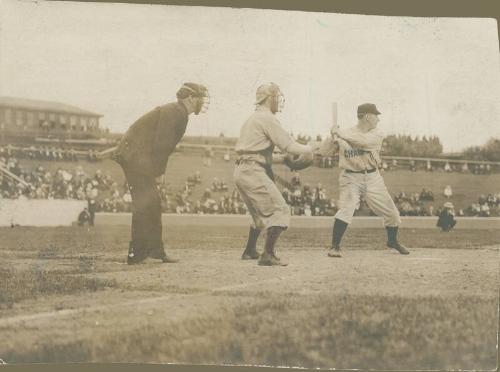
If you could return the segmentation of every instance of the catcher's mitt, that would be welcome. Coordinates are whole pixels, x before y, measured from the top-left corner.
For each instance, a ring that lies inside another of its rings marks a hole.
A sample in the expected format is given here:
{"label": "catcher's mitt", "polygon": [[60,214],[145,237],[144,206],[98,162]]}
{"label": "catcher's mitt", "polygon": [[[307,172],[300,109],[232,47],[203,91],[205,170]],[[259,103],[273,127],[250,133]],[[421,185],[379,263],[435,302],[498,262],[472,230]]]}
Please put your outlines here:
{"label": "catcher's mitt", "polygon": [[302,170],[312,165],[313,161],[313,157],[311,154],[307,154],[297,155],[287,154],[284,158],[284,164],[289,168],[292,170]]}

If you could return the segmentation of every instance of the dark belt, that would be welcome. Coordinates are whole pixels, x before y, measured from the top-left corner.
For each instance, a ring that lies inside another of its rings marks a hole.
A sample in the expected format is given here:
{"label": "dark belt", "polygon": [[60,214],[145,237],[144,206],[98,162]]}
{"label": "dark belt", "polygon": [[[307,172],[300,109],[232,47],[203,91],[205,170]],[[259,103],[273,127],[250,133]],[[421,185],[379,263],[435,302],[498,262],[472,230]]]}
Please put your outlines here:
{"label": "dark belt", "polygon": [[374,168],[373,169],[357,171],[349,170],[350,169],[345,169],[345,172],[349,173],[362,174],[372,173],[376,171],[378,169]]}
{"label": "dark belt", "polygon": [[274,174],[270,165],[266,164],[263,164],[255,160],[247,159],[240,159],[236,160],[236,165],[239,165],[243,163],[254,163],[262,167],[265,171],[268,177],[274,182],[275,178],[274,179]]}

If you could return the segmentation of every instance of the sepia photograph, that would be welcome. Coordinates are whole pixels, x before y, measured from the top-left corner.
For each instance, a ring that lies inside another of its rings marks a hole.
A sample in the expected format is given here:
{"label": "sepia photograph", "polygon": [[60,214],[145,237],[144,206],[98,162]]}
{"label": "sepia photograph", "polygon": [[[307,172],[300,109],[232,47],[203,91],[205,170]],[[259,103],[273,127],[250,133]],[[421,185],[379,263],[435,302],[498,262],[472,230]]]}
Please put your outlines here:
{"label": "sepia photograph", "polygon": [[500,246],[500,61],[498,20],[484,17],[405,16],[219,6],[33,0],[0,0],[0,365],[64,364],[68,363],[269,367],[348,370],[498,370]]}

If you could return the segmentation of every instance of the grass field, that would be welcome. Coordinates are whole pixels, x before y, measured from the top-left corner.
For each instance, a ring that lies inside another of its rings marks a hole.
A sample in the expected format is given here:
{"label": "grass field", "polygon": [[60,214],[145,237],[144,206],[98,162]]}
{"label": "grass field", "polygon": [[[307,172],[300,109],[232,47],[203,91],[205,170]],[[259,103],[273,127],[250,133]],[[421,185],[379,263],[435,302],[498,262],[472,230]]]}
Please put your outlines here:
{"label": "grass field", "polygon": [[164,231],[169,253],[181,259],[181,263],[166,265],[152,260],[140,265],[128,266],[125,261],[129,232],[126,226],[102,227],[92,230],[74,228],[1,228],[0,252],[2,259],[0,266],[0,358],[9,363],[42,362],[121,362],[258,365],[348,369],[495,369],[497,364],[499,249],[500,231],[457,230],[447,234],[434,230],[401,230],[401,238],[410,248],[411,255],[404,257],[384,247],[385,237],[382,229],[348,231],[345,240],[345,258],[327,259],[325,247],[330,239],[330,232],[322,229],[290,229],[279,242],[279,254],[290,266],[277,268],[260,267],[254,262],[238,260],[247,235],[245,228],[195,227],[186,226]]}
{"label": "grass field", "polygon": [[[429,173],[423,171],[415,172],[404,170],[384,173],[384,179],[392,196],[403,190],[406,194],[421,191],[424,187],[432,191],[435,195],[435,206],[441,206],[444,202],[443,191],[446,185],[451,185],[454,193],[452,200],[456,208],[465,208],[477,200],[480,194],[499,193],[500,174],[482,175],[437,172]],[[214,177],[224,180],[228,185],[230,190],[233,190],[232,176],[234,168],[234,161],[226,162],[219,158],[215,158],[211,167],[204,167],[201,156],[176,153],[170,158],[167,169],[167,180],[174,191],[182,188],[188,176],[199,170],[202,176],[202,184],[195,188],[191,198],[194,201],[199,200],[204,190],[210,187]],[[95,163],[83,162],[76,163],[66,162],[28,162],[24,159],[21,163],[28,167],[32,167],[39,163],[48,169],[56,171],[59,167],[72,170],[75,166],[80,165],[92,176],[98,168],[109,173],[121,186],[124,182],[123,173],[119,165],[110,160]],[[300,172],[302,183],[308,183],[314,187],[319,181],[326,189],[329,197],[338,198],[338,169],[325,169],[312,167]],[[279,175],[286,180],[290,180],[292,175],[290,171],[280,163],[274,166],[275,173]]]}

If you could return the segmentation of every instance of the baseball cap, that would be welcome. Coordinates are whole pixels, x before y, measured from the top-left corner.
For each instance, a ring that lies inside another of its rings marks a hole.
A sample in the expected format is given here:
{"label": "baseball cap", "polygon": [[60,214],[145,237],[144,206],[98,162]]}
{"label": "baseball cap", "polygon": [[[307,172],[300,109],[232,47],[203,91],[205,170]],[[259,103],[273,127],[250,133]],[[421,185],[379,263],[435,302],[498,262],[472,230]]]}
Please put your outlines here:
{"label": "baseball cap", "polygon": [[181,98],[182,99],[187,97],[190,95],[192,95],[196,97],[202,97],[206,96],[207,92],[207,88],[204,86],[200,84],[189,82],[185,82],[180,88],[177,93],[177,98]]}
{"label": "baseball cap", "polygon": [[280,89],[277,84],[270,82],[272,83],[267,83],[262,85],[257,88],[256,94],[256,98],[255,105],[259,104],[267,98],[267,97],[276,95],[280,93]]}
{"label": "baseball cap", "polygon": [[358,106],[357,111],[358,114],[373,114],[377,115],[381,114],[376,107],[375,104],[369,103],[365,103]]}
{"label": "baseball cap", "polygon": [[445,202],[443,206],[446,208],[454,208],[453,204],[450,202]]}

